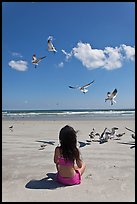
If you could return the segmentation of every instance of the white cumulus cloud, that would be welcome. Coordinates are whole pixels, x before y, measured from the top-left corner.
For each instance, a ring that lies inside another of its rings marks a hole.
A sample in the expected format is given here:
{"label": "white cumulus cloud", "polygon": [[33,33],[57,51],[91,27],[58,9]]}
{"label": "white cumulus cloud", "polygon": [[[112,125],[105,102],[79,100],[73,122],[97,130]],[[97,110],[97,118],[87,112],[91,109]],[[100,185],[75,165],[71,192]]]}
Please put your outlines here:
{"label": "white cumulus cloud", "polygon": [[127,46],[123,44],[120,46],[121,50],[123,50],[124,53],[125,51],[125,58],[126,58],[130,60],[134,60],[135,58],[135,47]]}
{"label": "white cumulus cloud", "polygon": [[12,60],[8,63],[10,67],[19,71],[25,71],[29,68],[28,67],[27,65],[28,65],[27,61],[20,60],[18,61]]}
{"label": "white cumulus cloud", "polygon": [[66,59],[68,60],[69,58],[73,56],[82,62],[83,66],[84,66],[91,70],[93,69],[100,68],[104,68],[108,70],[110,70],[120,68],[122,67],[124,60],[131,60],[133,61],[135,57],[135,47],[128,46],[123,44],[118,47],[105,47],[105,49],[104,50],[100,49],[93,49],[89,43],[86,43],[78,42],[76,47],[74,47],[70,53],[68,53],[64,50],[61,51],[66,55]]}
{"label": "white cumulus cloud", "polygon": [[98,49],[92,49],[90,45],[91,44],[79,42],[77,45],[77,47],[73,48],[74,56],[82,62],[82,64],[88,68],[94,69],[100,67],[104,66],[105,60],[105,55],[103,51]]}
{"label": "white cumulus cloud", "polygon": [[106,55],[104,67],[105,68],[109,70],[116,69],[122,67],[122,64],[123,58],[120,52],[120,49],[116,47],[114,48],[110,47],[106,47],[104,50],[104,54]]}

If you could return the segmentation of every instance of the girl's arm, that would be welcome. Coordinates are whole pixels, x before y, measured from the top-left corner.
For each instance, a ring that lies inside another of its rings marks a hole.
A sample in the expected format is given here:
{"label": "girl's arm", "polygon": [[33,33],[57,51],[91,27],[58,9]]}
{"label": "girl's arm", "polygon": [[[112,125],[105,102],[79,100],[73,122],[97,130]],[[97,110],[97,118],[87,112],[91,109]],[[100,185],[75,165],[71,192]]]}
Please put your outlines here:
{"label": "girl's arm", "polygon": [[58,162],[58,158],[60,155],[59,147],[56,147],[54,153],[54,163],[56,164],[56,168],[58,172],[59,171]]}
{"label": "girl's arm", "polygon": [[58,157],[60,156],[60,152],[59,147],[56,147],[54,153],[54,163],[57,164],[58,164]]}
{"label": "girl's arm", "polygon": [[83,163],[81,159],[77,159],[76,162],[77,166],[80,168],[81,168]]}
{"label": "girl's arm", "polygon": [[83,161],[82,161],[80,152],[78,148],[77,149],[77,153],[78,153],[76,161],[76,163],[79,169],[80,168],[81,168],[83,164]]}

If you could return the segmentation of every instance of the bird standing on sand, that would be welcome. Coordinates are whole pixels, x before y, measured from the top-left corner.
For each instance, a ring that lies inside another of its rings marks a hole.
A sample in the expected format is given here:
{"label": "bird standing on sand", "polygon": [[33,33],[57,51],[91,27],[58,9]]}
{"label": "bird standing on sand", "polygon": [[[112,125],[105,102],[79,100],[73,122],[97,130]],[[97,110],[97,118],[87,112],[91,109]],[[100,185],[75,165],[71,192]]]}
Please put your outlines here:
{"label": "bird standing on sand", "polygon": [[112,106],[114,102],[115,103],[117,102],[113,99],[116,97],[117,93],[117,89],[114,89],[114,91],[110,93],[111,92],[107,92],[107,99],[106,97],[105,102],[108,100],[110,100]]}
{"label": "bird standing on sand", "polygon": [[116,132],[118,129],[118,127],[112,127],[111,131],[110,132],[110,139],[114,138],[115,135],[116,137]]}
{"label": "bird standing on sand", "polygon": [[36,55],[37,54],[33,54],[32,59],[32,65],[33,63],[35,65],[35,69],[36,68],[39,62],[46,57],[46,56],[38,58],[37,60]]}
{"label": "bird standing on sand", "polygon": [[9,129],[12,131],[13,131],[13,125],[8,127],[10,128]]}
{"label": "bird standing on sand", "polygon": [[90,86],[94,81],[93,79],[93,81],[85,85],[80,87],[78,86],[72,87],[74,86],[69,86],[69,88],[76,89],[78,89],[85,94],[85,93],[89,91],[86,89],[86,88]]}
{"label": "bird standing on sand", "polygon": [[94,138],[95,136],[95,129],[93,127],[93,129],[89,134],[90,140]]}

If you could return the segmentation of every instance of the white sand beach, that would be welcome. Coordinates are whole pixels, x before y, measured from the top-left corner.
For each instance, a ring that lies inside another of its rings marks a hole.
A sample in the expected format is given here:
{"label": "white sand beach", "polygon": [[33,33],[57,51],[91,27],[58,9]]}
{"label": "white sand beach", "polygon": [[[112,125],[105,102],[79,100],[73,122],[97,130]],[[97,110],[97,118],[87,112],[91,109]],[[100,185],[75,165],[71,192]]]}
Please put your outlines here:
{"label": "white sand beach", "polygon": [[[135,119],[119,119],[117,120],[96,120],[80,121],[76,120],[70,121],[48,121],[44,120],[42,121],[12,120],[2,121],[2,202],[135,202],[135,141],[131,136],[131,132],[125,129],[125,127],[135,130]],[[82,182],[80,185],[68,186],[64,186],[57,183],[54,179],[56,171],[55,165],[53,161],[53,155],[55,147],[58,145],[58,135],[61,128],[67,124],[71,126],[76,130],[79,130],[77,137],[80,150],[83,159],[86,164],[86,169],[82,177]],[[100,133],[107,127],[110,129],[115,126],[118,127],[118,133],[126,132],[125,134],[120,140],[112,139],[105,143],[101,144],[98,142],[86,142],[93,127]],[[8,128],[13,124],[13,131]],[[46,145],[42,148],[40,145]]]}

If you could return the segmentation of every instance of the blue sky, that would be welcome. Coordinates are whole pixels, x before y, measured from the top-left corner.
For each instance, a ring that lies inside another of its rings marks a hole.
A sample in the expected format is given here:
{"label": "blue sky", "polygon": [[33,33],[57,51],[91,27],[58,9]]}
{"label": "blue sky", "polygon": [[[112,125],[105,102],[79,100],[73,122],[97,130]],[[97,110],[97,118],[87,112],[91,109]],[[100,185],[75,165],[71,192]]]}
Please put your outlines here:
{"label": "blue sky", "polygon": [[[135,61],[134,57],[135,53],[135,2],[2,2],[2,109],[86,109],[104,109],[135,108]],[[111,106],[109,101],[104,102],[108,92],[112,91],[117,87],[118,93],[115,100],[118,102]],[[84,95],[79,89],[71,89],[67,86],[81,86],[93,81],[95,82],[88,88],[88,92]],[[52,35],[52,42],[57,51],[56,54],[47,50],[47,38]],[[38,65],[36,69],[32,63],[32,55],[35,54],[37,58],[47,56]]]}

